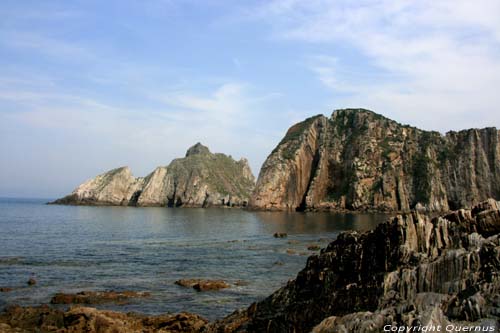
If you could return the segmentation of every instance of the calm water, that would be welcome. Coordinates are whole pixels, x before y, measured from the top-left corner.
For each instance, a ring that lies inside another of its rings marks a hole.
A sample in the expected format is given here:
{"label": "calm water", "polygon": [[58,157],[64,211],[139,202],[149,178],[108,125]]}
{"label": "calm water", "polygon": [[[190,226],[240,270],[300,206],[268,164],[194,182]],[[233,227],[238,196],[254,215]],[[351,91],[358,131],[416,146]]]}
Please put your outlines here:
{"label": "calm water", "polygon": [[[185,311],[197,313],[212,319],[223,316],[238,308],[242,308],[268,295],[294,277],[304,266],[308,255],[314,252],[306,250],[308,245],[317,244],[324,246],[341,231],[349,229],[364,230],[370,229],[386,219],[386,215],[349,215],[322,213],[253,212],[235,209],[178,209],[156,208],[45,206],[45,200],[0,199],[0,287],[13,287],[14,291],[0,294],[0,309],[10,304],[33,305],[49,302],[55,292],[76,292],[86,290],[126,290],[151,292],[151,297],[132,301],[125,305],[106,305],[98,307],[124,311],[134,311],[152,314]],[[233,287],[217,292],[199,292],[178,286],[173,283],[180,278],[222,278],[230,283],[240,280],[245,281],[249,285]],[[286,232],[289,236],[284,239],[273,239],[273,232]],[[26,287],[26,281],[33,276],[38,282],[34,287]]]}

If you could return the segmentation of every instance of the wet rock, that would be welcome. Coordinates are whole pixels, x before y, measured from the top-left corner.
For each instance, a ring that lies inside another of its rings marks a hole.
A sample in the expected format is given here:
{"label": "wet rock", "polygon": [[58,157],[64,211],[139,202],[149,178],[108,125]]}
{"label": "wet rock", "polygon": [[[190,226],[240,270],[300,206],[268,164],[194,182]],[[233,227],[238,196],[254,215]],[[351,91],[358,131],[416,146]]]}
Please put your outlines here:
{"label": "wet rock", "polygon": [[292,249],[286,249],[286,253],[290,255],[294,255],[298,253],[294,250]]}
{"label": "wet rock", "polygon": [[98,310],[94,308],[76,306],[65,312],[48,306],[32,307],[22,307],[17,306],[6,309],[0,316],[0,332],[24,332],[83,333],[160,333],[195,333],[202,332],[207,324],[207,320],[197,315],[188,313],[170,314],[155,316],[147,316],[139,314],[129,313],[125,314],[112,311]]}
{"label": "wet rock", "polygon": [[30,278],[27,282],[28,285],[31,286],[36,285],[37,283],[37,282],[34,278]]}
{"label": "wet rock", "polygon": [[247,281],[242,280],[238,280],[234,282],[234,285],[237,286],[248,286],[250,283]]}
{"label": "wet rock", "polygon": [[281,261],[277,261],[272,264],[275,266],[282,266],[285,264]]}
{"label": "wet rock", "polygon": [[132,298],[140,298],[149,297],[151,293],[145,292],[123,291],[119,292],[115,291],[83,291],[75,294],[58,293],[52,297],[51,304],[91,304],[114,303],[123,303]]}
{"label": "wet rock", "polygon": [[317,251],[321,249],[321,246],[316,244],[310,244],[312,245],[308,245],[307,249],[311,251]]}
{"label": "wet rock", "polygon": [[276,238],[286,238],[288,236],[287,233],[286,233],[277,232],[273,234],[273,237]]}
{"label": "wet rock", "polygon": [[194,289],[198,291],[211,291],[229,288],[230,286],[228,283],[222,280],[196,279],[183,279],[175,281],[175,284],[185,287],[189,287]]}
{"label": "wet rock", "polygon": [[13,288],[7,287],[0,287],[0,292],[10,292],[14,289]]}

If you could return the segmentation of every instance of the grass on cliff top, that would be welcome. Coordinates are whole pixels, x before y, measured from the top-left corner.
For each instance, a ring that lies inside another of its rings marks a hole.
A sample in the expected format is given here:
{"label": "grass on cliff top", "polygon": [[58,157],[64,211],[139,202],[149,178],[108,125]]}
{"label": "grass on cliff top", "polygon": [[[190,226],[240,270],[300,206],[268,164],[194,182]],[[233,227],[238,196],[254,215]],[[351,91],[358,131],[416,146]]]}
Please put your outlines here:
{"label": "grass on cliff top", "polygon": [[253,182],[243,176],[243,164],[234,160],[229,156],[223,154],[215,153],[217,154],[191,155],[185,158],[175,159],[168,167],[174,174],[174,178],[178,179],[183,178],[188,179],[192,176],[199,176],[212,190],[224,195],[230,194],[245,197],[249,197],[254,186]]}

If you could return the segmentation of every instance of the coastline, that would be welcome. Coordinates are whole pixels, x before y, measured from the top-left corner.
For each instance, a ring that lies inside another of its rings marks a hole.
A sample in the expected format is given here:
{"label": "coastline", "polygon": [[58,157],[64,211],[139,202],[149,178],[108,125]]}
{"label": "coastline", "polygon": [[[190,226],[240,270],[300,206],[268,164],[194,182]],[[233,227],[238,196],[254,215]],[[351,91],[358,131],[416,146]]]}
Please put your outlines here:
{"label": "coastline", "polygon": [[[352,327],[347,331],[366,332],[377,332],[387,326],[399,310],[398,306],[414,304],[402,312],[398,328],[403,324],[413,326],[414,319],[418,317],[422,326],[440,323],[442,328],[448,325],[464,325],[464,319],[469,325],[479,325],[498,328],[498,319],[494,316],[496,307],[490,300],[500,291],[500,262],[497,262],[500,251],[500,204],[493,199],[466,210],[462,209],[442,216],[431,218],[417,212],[397,216],[380,225],[374,230],[362,233],[344,232],[318,254],[308,258],[306,267],[284,287],[265,299],[251,305],[245,310],[236,310],[233,314],[210,323],[197,315],[189,314],[150,316],[102,310],[76,306],[65,312],[46,306],[7,309],[0,317],[6,330],[21,325],[17,318],[21,318],[29,324],[40,323],[26,329],[36,329],[54,322],[54,318],[63,319],[54,323],[62,333],[66,329],[78,332],[79,327],[95,326],[97,322],[108,322],[110,330],[118,327],[128,332],[139,332],[139,324],[144,332],[159,330],[155,323],[163,326],[165,320],[174,325],[165,332],[307,332],[314,328],[313,332],[325,332],[336,331],[342,327]],[[438,265],[434,269],[443,276],[429,276],[429,286],[421,289],[415,280],[409,278],[407,269],[429,269],[434,265]],[[456,269],[464,274],[448,293],[442,291],[444,286],[442,279],[456,279]],[[477,303],[479,295],[471,299],[468,288],[475,285],[481,286],[476,291],[484,301]],[[462,266],[464,256],[476,256],[466,266]],[[375,245],[378,251],[365,253],[366,259],[360,256],[364,248],[373,250]],[[354,323],[370,322],[361,329]],[[456,268],[449,272],[443,271],[444,266]],[[467,307],[467,302],[477,302],[471,307]],[[442,282],[432,287],[435,279]],[[331,290],[324,296],[320,296],[323,291]],[[66,318],[78,318],[76,323]],[[343,271],[342,275],[337,275],[336,270]],[[481,311],[473,312],[476,305]],[[470,283],[472,277],[476,284]],[[382,303],[377,301],[382,296]]]}

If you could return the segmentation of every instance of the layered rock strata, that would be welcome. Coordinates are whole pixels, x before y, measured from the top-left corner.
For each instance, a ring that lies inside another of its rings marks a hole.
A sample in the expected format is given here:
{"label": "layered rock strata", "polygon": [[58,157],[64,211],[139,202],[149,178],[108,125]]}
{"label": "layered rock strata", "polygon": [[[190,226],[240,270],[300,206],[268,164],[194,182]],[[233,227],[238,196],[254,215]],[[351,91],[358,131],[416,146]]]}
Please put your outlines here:
{"label": "layered rock strata", "polygon": [[212,325],[210,332],[315,332],[382,332],[389,327],[417,328],[432,325],[441,325],[441,331],[445,331],[446,327],[479,327],[484,330],[498,332],[500,316],[500,204],[492,199],[476,206],[471,210],[460,210],[432,219],[417,212],[400,215],[366,233],[343,232],[319,254],[309,257],[305,268],[293,280],[267,298]]}
{"label": "layered rock strata", "polygon": [[319,115],[292,126],[262,166],[250,204],[253,209],[286,210],[313,210],[318,209],[353,210],[406,211],[413,209],[432,211],[445,211],[471,206],[490,197],[500,199],[500,134],[496,128],[472,129],[455,132],[449,132],[444,135],[401,124],[370,111],[362,109],[344,109],[334,111],[330,118]]}
{"label": "layered rock strata", "polygon": [[255,181],[246,158],[236,162],[229,156],[218,153],[212,154],[208,148],[198,143],[188,150],[185,157],[173,160],[168,166],[156,168],[152,173],[143,178],[135,178],[128,167],[117,168],[96,177],[80,185],[70,195],[52,202],[56,204],[87,205],[155,206],[182,207],[235,206],[246,206],[254,186]]}

